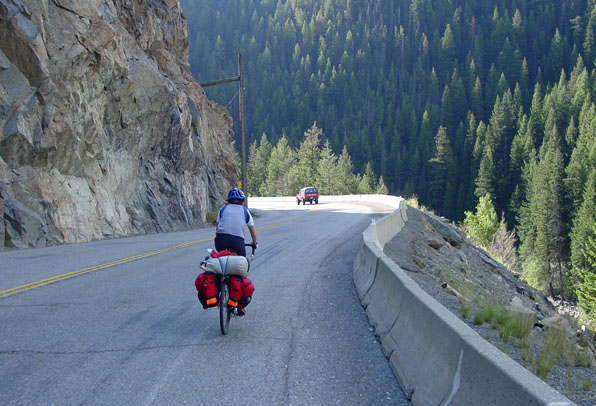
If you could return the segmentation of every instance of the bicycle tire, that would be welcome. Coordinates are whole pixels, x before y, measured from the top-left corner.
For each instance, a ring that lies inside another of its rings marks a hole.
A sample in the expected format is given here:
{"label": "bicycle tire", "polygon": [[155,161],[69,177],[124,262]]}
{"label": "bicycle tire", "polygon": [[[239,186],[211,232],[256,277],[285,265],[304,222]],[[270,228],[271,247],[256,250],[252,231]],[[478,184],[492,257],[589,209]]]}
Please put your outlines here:
{"label": "bicycle tire", "polygon": [[224,335],[227,333],[231,316],[231,312],[228,305],[229,293],[229,285],[222,280],[220,290],[219,304],[220,318],[220,326],[222,334]]}

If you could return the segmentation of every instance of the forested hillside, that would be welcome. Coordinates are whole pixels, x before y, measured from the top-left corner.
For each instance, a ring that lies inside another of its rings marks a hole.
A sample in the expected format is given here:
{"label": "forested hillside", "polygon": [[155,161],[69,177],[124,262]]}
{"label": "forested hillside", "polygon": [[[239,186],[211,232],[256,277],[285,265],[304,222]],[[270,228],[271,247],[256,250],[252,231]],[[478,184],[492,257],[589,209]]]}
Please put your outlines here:
{"label": "forested hillside", "polygon": [[[589,292],[595,270],[596,196],[596,84],[595,61],[596,7],[594,0],[416,0],[404,1],[326,0],[240,0],[229,2],[210,0],[180,0],[189,22],[192,72],[202,82],[237,75],[237,53],[242,53],[245,66],[247,128],[254,159],[263,142],[272,151],[281,139],[292,154],[308,139],[305,135],[316,121],[322,146],[328,140],[328,153],[350,157],[356,170],[382,180],[392,194],[412,196],[444,216],[459,221],[476,208],[480,198],[488,195],[491,209],[504,218],[508,230],[517,230],[522,268],[527,278],[551,295],[579,296],[584,311],[596,317],[593,291]],[[237,87],[231,84],[208,89],[209,97],[234,111]]]}

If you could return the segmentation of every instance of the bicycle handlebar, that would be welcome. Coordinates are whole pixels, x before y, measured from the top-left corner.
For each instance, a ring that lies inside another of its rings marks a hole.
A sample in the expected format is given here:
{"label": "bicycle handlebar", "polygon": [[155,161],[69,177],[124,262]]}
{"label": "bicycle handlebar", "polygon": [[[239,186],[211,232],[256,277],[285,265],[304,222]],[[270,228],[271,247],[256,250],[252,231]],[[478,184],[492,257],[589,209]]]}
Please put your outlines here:
{"label": "bicycle handlebar", "polygon": [[251,247],[252,248],[251,257],[252,258],[254,257],[256,248],[258,247],[258,243],[245,243],[246,248],[247,247]]}

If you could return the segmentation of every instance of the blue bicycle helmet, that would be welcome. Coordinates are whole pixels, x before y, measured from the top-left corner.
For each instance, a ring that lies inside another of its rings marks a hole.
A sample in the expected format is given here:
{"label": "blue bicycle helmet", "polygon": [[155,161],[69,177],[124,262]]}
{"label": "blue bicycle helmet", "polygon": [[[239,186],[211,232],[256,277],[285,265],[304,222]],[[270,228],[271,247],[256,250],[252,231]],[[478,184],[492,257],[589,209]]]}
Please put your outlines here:
{"label": "blue bicycle helmet", "polygon": [[233,188],[229,193],[227,199],[228,201],[235,200],[244,201],[245,199],[245,195],[243,191],[241,189],[237,188]]}

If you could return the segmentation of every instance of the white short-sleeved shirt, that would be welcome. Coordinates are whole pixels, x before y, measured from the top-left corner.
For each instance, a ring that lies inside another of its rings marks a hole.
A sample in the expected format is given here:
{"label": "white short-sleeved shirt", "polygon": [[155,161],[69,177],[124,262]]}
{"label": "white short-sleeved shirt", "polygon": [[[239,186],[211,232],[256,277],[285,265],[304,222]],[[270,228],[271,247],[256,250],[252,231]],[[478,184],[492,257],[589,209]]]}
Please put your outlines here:
{"label": "white short-sleeved shirt", "polygon": [[239,237],[244,238],[244,225],[254,226],[254,221],[249,211],[245,206],[237,204],[226,204],[218,211],[217,221],[218,225],[217,226],[216,233],[223,234],[227,234]]}

